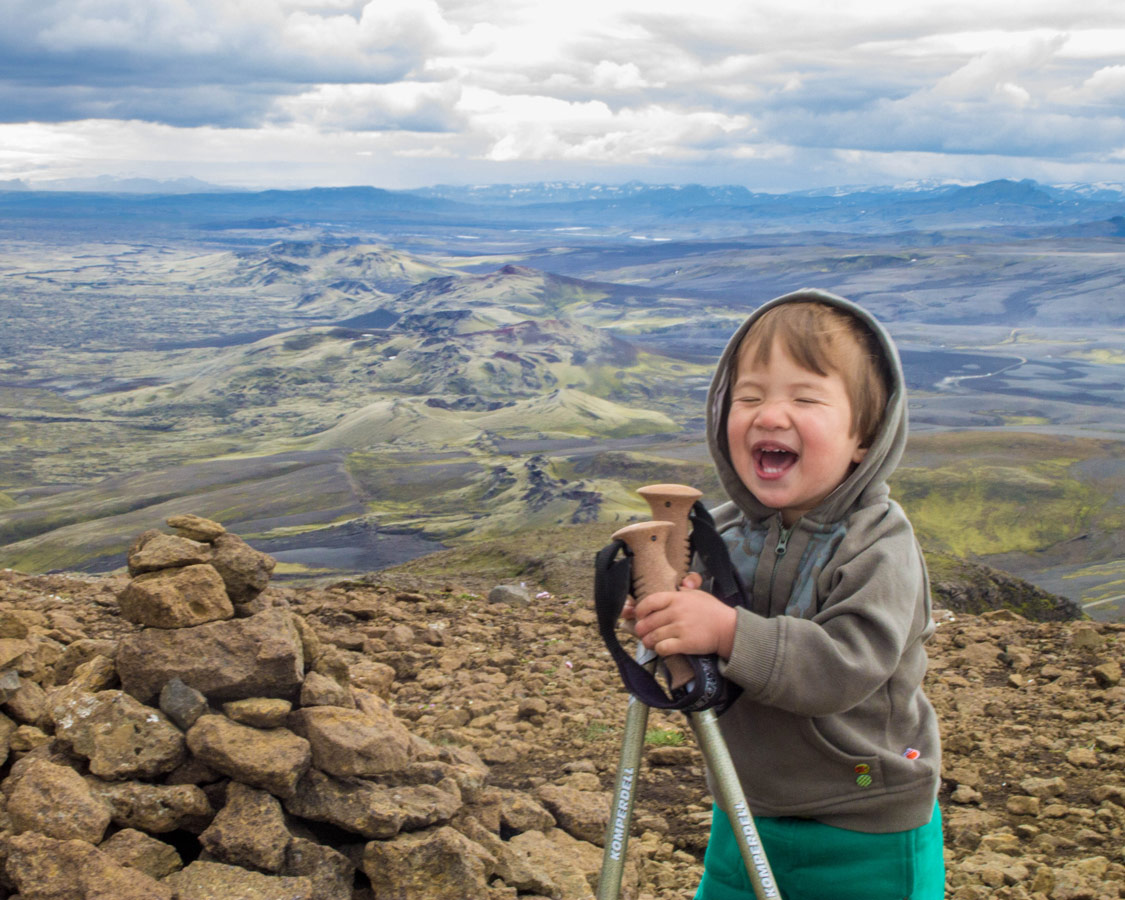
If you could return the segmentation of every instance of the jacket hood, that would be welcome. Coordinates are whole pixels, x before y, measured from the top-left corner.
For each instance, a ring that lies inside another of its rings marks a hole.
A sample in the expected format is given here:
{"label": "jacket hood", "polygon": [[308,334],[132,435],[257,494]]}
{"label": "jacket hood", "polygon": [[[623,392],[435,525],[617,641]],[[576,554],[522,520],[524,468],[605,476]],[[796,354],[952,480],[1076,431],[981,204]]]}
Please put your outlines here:
{"label": "jacket hood", "polygon": [[761,520],[773,516],[777,511],[760,503],[742,482],[731,462],[726,436],[726,416],[732,371],[742,339],[754,322],[769,309],[782,304],[797,302],[818,302],[840,308],[860,320],[875,336],[884,356],[890,381],[888,399],[881,423],[864,458],[844,481],[818,506],[803,518],[826,524],[842,519],[857,501],[871,501],[879,494],[887,495],[886,481],[897,465],[905,447],[908,427],[905,383],[898,353],[890,336],[874,317],[861,307],[839,296],[816,289],[802,289],[774,299],[755,310],[732,336],[721,357],[709,391],[707,405],[707,433],[709,448],[721,482],[728,496],[750,520]]}

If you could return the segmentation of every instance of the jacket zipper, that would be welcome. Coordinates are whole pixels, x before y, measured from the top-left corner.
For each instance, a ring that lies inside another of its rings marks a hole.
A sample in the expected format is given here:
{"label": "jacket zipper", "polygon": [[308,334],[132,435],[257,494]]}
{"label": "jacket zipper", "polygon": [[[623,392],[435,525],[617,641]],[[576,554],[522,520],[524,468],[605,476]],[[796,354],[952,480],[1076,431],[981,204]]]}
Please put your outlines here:
{"label": "jacket zipper", "polygon": [[779,527],[779,534],[775,550],[775,558],[772,564],[770,575],[768,599],[768,603],[772,605],[772,599],[774,583],[778,560],[785,555],[788,540],[792,531],[793,526],[786,528],[782,523]]}

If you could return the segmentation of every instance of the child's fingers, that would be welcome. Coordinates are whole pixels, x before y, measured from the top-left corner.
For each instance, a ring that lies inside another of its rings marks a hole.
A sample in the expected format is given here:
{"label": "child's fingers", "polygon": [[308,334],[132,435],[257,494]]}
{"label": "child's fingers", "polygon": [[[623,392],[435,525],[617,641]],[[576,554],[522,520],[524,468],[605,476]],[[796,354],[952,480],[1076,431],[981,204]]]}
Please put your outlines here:
{"label": "child's fingers", "polygon": [[688,572],[683,579],[680,586],[680,590],[695,590],[701,588],[703,580],[701,575],[696,572]]}
{"label": "child's fingers", "polygon": [[652,614],[668,607],[676,596],[675,592],[658,592],[648,595],[636,604],[635,610],[635,614],[638,619],[643,619]]}

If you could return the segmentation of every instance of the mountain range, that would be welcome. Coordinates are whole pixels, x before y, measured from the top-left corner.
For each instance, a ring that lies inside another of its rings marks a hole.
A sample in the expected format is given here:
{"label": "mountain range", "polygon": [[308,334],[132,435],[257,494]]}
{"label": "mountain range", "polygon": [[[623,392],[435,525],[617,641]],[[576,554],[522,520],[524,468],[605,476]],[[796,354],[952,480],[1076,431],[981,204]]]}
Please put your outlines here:
{"label": "mountain range", "polygon": [[1125,192],[1116,186],[1044,186],[1031,181],[999,180],[970,186],[944,184],[837,192],[760,193],[735,186],[726,187],[547,183],[527,186],[445,187],[400,191],[363,187],[196,193],[169,192],[0,190],[0,214],[7,231],[37,221],[51,221],[68,234],[100,222],[109,234],[136,233],[138,229],[155,228],[158,235],[200,236],[229,231],[259,232],[304,225],[339,231],[355,228],[421,226],[430,231],[452,228],[494,230],[497,208],[502,208],[504,224],[574,238],[555,229],[579,229],[596,235],[610,229],[654,228],[683,236],[715,238],[752,229],[759,233],[791,233],[810,229],[881,234],[924,229],[1067,226],[1125,217]]}
{"label": "mountain range", "polygon": [[1125,195],[1113,186],[1055,186],[1002,180],[980,185],[931,185],[768,196],[736,187],[547,184],[392,191],[364,188],[186,194],[0,191],[0,563],[29,571],[116,568],[130,537],[155,518],[190,510],[226,522],[278,556],[290,577],[378,567],[433,549],[555,524],[623,521],[642,513],[632,488],[650,481],[684,481],[718,493],[702,439],[703,403],[711,369],[728,335],[756,304],[796,287],[823,287],[862,302],[886,323],[900,345],[911,392],[912,441],[897,488],[930,550],[996,563],[1114,618],[1125,573],[1121,398],[1124,359]]}

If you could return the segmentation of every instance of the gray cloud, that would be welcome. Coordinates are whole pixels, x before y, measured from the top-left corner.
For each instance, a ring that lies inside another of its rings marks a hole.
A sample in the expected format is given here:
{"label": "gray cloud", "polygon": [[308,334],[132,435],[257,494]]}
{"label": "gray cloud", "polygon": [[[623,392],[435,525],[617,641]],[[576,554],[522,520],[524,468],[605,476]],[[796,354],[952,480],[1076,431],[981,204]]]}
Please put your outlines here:
{"label": "gray cloud", "polygon": [[704,180],[777,178],[782,171],[840,173],[851,163],[899,172],[891,157],[956,178],[967,170],[969,156],[995,168],[1025,159],[1031,176],[1051,166],[1099,163],[1099,177],[1124,166],[1125,8],[1116,0],[1090,0],[1068,7],[1053,0],[867,0],[863,4],[805,0],[763,5],[727,0],[688,5],[670,0],[574,0],[568,5],[527,0],[202,0],[168,3],[149,0],[8,0],[0,43],[0,126],[8,155],[0,164],[0,177],[22,177],[60,167],[91,169],[99,158],[190,164],[190,156],[251,169],[266,147],[273,160],[271,173],[323,166],[336,179],[348,172],[422,171],[430,159],[435,180],[450,180],[449,167],[477,179],[490,166],[529,166],[547,177],[585,165],[631,177],[695,171]]}
{"label": "gray cloud", "polygon": [[[315,84],[390,83],[406,78],[440,42],[444,22],[404,1],[369,5],[356,15],[331,10],[328,14],[286,10],[269,2],[246,8],[213,0],[176,5],[137,0],[57,2],[40,4],[17,0],[6,14],[6,28],[0,36],[0,91],[14,102],[0,104],[0,121],[62,121],[89,117],[139,119],[176,125],[253,125],[260,122],[274,98],[295,95]],[[234,11],[253,8],[258,13],[237,15]],[[388,7],[391,14],[379,16],[378,8]]]}

